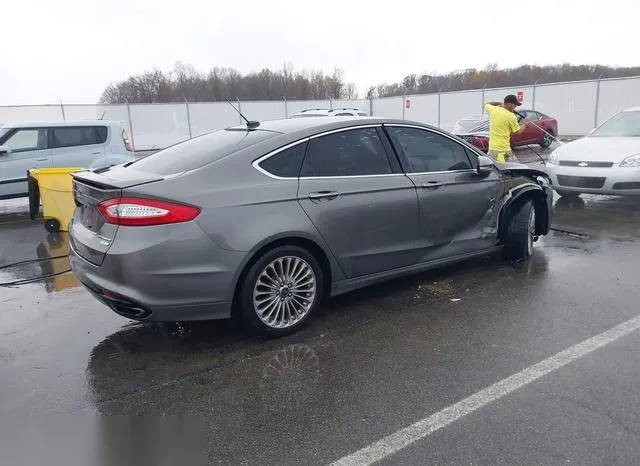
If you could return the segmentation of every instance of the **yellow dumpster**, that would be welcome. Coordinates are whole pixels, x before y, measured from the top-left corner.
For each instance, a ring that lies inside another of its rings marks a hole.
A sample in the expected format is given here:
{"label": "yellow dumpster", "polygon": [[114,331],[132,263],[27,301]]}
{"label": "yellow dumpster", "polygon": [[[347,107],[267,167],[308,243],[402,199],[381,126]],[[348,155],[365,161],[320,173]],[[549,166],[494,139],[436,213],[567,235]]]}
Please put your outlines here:
{"label": "yellow dumpster", "polygon": [[67,231],[69,223],[74,213],[75,206],[72,191],[72,180],[71,173],[85,170],[81,168],[55,168],[33,169],[28,171],[29,206],[31,219],[37,218],[41,205],[45,221],[44,226],[48,232]]}

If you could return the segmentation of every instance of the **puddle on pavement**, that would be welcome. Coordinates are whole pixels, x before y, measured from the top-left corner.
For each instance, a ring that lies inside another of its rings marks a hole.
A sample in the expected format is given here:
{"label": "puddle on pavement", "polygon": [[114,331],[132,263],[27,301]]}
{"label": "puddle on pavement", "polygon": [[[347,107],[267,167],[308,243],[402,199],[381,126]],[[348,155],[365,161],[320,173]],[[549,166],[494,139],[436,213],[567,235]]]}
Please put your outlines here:
{"label": "puddle on pavement", "polygon": [[35,244],[33,250],[35,254],[20,253],[18,260],[3,260],[0,264],[0,288],[8,286],[19,287],[28,284],[40,284],[47,293],[54,293],[73,288],[78,288],[80,284],[70,271],[70,266],[68,258],[69,250],[68,234],[66,232],[54,233],[42,232],[43,239]]}

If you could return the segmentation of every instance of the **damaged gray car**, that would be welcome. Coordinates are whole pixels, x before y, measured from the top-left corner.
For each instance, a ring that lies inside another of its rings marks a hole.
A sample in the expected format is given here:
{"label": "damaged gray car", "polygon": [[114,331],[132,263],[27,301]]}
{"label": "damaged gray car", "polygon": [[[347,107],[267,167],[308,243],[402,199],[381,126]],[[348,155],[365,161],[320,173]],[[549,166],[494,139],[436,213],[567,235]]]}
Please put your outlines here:
{"label": "damaged gray car", "polygon": [[323,299],[385,280],[500,251],[511,261],[528,260],[538,237],[549,232],[552,194],[546,174],[519,164],[496,164],[472,146],[442,130],[418,123],[380,118],[322,119],[313,118],[255,122],[204,135],[124,165],[74,174],[75,216],[70,225],[71,263],[75,275],[100,300],[123,317],[149,321],[183,321],[228,318],[237,313],[253,330],[276,337],[296,331],[311,320]]}

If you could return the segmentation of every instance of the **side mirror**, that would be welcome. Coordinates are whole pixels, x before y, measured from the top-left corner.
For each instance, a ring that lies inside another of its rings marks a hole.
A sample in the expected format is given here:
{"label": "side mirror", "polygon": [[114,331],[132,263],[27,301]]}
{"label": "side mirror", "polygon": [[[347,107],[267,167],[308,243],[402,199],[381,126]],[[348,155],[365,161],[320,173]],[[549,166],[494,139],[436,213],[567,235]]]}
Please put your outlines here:
{"label": "side mirror", "polygon": [[478,159],[478,166],[477,171],[478,175],[488,175],[492,171],[494,164],[492,159],[486,156],[479,156]]}
{"label": "side mirror", "polygon": [[1,146],[0,147],[0,156],[8,155],[11,153],[11,149],[10,151],[9,147],[3,145]]}

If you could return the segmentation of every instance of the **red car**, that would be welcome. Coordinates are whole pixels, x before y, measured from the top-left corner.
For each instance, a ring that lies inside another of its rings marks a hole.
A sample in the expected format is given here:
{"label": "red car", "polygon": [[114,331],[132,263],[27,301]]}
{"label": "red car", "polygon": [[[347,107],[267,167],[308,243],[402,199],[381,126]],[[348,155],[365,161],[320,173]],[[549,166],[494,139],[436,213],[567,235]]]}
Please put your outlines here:
{"label": "red car", "polygon": [[[558,133],[558,124],[556,119],[538,111],[532,110],[519,110],[518,113],[529,118],[532,123],[521,133],[512,135],[511,140],[511,144],[512,148],[533,144],[538,144],[543,148],[549,147]],[[469,142],[479,149],[486,153],[488,151],[489,131],[489,121],[487,115],[477,117],[465,118],[457,122],[452,133]],[[519,122],[522,117],[518,116]]]}

